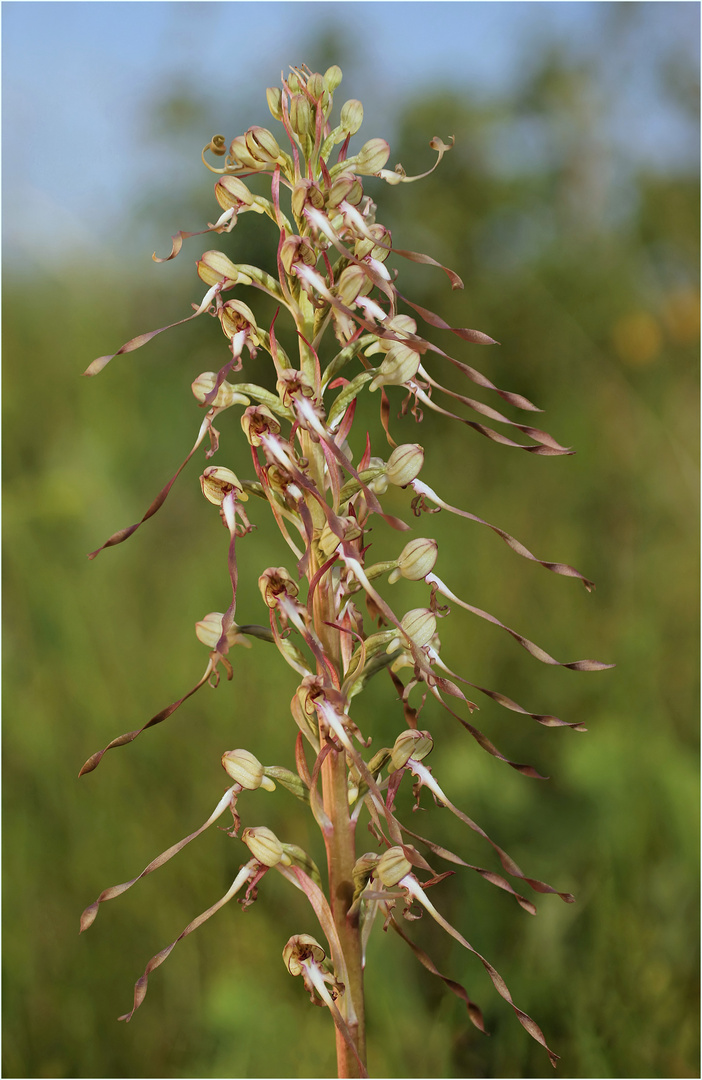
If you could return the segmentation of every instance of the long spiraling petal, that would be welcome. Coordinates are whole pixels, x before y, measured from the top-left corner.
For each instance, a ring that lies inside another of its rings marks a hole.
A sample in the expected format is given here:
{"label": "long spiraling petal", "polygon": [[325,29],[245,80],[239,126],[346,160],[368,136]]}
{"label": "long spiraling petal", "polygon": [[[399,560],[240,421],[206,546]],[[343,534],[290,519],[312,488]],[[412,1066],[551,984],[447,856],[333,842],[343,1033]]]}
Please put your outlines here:
{"label": "long spiraling petal", "polygon": [[521,1024],[530,1035],[546,1049],[551,1063],[555,1067],[559,1057],[548,1046],[542,1031],[536,1022],[526,1013],[517,1007],[503,978],[497,971],[436,909],[426,895],[421,886],[412,875],[408,875],[399,882],[400,887],[407,889],[408,893],[418,900],[440,926],[465,948],[476,956],[483,965],[499,994],[511,1005]]}
{"label": "long spiraling petal", "polygon": [[432,572],[424,578],[428,584],[435,585],[439,592],[448,599],[509,633],[524,649],[537,659],[544,663],[555,666],[561,666],[572,670],[583,671],[599,671],[611,668],[615,665],[589,659],[570,662],[559,662],[539,646],[524,637],[501,622],[494,616],[458,598],[443,582],[439,577]]}
{"label": "long spiraling petal", "polygon": [[208,828],[231,805],[234,786],[231,786],[223,795],[212,814],[202,826],[152,860],[138,876],[125,883],[105,889],[96,900],[83,911],[80,921],[80,932],[87,930],[95,920],[100,904],[121,895],[140,879],[159,868],[181,851],[184,847]]}
{"label": "long spiraling petal", "polygon": [[[443,500],[426,484],[416,478],[410,485],[420,498],[426,497],[440,507],[465,518],[486,526],[499,536],[510,548],[523,557],[537,563],[546,569],[560,575],[574,577],[582,581],[588,592],[593,591],[595,587],[594,583],[588,579],[572,566],[558,562],[551,562],[542,560],[533,555],[522,543],[503,530],[473,514],[450,505]],[[415,514],[420,512],[418,507]]]}
{"label": "long spiraling petal", "polygon": [[250,862],[241,867],[230,888],[222,898],[190,923],[178,937],[169,945],[158,953],[149,961],[143,974],[135,984],[133,1007],[129,1013],[122,1015],[117,1019],[129,1022],[136,1011],[142,1003],[146,995],[149,975],[166,960],[177,943],[198,928],[222,907],[231,900],[247,881],[254,876],[256,864],[254,859]]}

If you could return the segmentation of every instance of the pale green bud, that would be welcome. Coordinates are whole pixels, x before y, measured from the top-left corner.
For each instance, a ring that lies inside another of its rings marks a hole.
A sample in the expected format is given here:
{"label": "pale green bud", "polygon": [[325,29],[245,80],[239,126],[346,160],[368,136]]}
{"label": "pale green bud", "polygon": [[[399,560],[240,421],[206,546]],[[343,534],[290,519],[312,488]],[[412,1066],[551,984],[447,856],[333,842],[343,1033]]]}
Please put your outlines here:
{"label": "pale green bud", "polygon": [[380,366],[378,373],[369,386],[369,390],[373,391],[384,385],[403,385],[413,379],[417,372],[421,362],[420,354],[415,350],[400,342],[394,342],[387,352]]}
{"label": "pale green bud", "polygon": [[[340,123],[341,128],[348,134],[354,135],[360,128],[362,124],[364,112],[362,103],[355,99],[351,99],[344,104],[341,110]],[[369,144],[366,144],[360,153],[362,154]],[[389,155],[389,146],[388,148],[388,157]],[[384,140],[376,140],[381,142]]]}
{"label": "pale green bud", "polygon": [[327,90],[333,94],[341,83],[343,78],[341,68],[337,65],[333,65],[327,69],[324,75],[324,84]]}
{"label": "pale green bud", "polygon": [[282,119],[282,92],[280,88],[272,87],[266,89],[266,96],[269,109],[274,118],[280,122]]}
{"label": "pale green bud", "polygon": [[376,138],[370,140],[364,144],[356,159],[356,171],[365,175],[377,173],[384,167],[388,160],[390,153],[390,146],[384,139]]}
{"label": "pale green bud", "polygon": [[406,857],[403,850],[400,846],[394,846],[385,851],[382,855],[375,869],[376,875],[386,888],[391,888],[398,884],[404,877],[412,871],[412,865]]}
{"label": "pale green bud", "polygon": [[281,862],[285,865],[290,865],[291,859],[285,854],[282,843],[273,832],[266,827],[248,827],[243,830],[241,838],[257,861],[265,866],[272,868]]}
{"label": "pale green bud", "polygon": [[407,612],[401,621],[401,628],[406,637],[419,648],[429,644],[436,631],[436,616],[427,608],[416,608]]}
{"label": "pale green bud", "polygon": [[386,475],[390,483],[397,486],[406,486],[419,475],[424,462],[424,452],[422,447],[417,444],[400,444],[392,453],[388,461]]}
{"label": "pale green bud", "polygon": [[318,101],[326,89],[324,78],[320,73],[314,73],[309,76],[306,89],[315,101]]}
{"label": "pale green bud", "polygon": [[433,569],[438,555],[438,545],[435,539],[421,538],[415,538],[408,542],[398,558],[397,567],[390,575],[388,580],[392,584],[401,577],[415,581],[424,579]]}
{"label": "pale green bud", "polygon": [[306,95],[302,93],[293,94],[290,104],[290,123],[293,130],[297,135],[303,138],[312,136],[314,132],[314,119],[312,106]]}

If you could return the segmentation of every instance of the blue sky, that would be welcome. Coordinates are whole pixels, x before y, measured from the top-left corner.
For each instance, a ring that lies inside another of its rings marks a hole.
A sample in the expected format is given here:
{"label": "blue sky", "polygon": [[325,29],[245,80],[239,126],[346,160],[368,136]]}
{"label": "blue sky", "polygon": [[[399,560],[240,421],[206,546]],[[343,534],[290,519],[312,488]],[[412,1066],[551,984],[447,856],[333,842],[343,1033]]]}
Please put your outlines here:
{"label": "blue sky", "polygon": [[[441,81],[459,93],[485,98],[517,92],[545,42],[560,45],[574,56],[598,54],[604,90],[612,100],[608,135],[633,160],[649,161],[660,168],[694,165],[699,156],[693,132],[678,124],[652,78],[653,58],[697,57],[699,46],[699,6],[695,3],[613,4],[609,3],[319,2],[104,2],[6,2],[2,4],[3,60],[3,224],[6,249],[37,263],[48,263],[67,248],[96,253],[120,227],[143,186],[163,181],[163,147],[149,147],[145,117],[154,95],[179,82],[199,89],[212,103],[212,123],[182,168],[197,176],[199,149],[217,129],[231,137],[254,122],[269,123],[263,90],[278,81],[280,70],[309,59],[311,44],[327,26],[342,32],[351,52],[342,90],[366,105],[364,132],[392,137],[392,115],[405,96]],[[626,55],[608,46],[602,27],[615,9],[638,8]]]}

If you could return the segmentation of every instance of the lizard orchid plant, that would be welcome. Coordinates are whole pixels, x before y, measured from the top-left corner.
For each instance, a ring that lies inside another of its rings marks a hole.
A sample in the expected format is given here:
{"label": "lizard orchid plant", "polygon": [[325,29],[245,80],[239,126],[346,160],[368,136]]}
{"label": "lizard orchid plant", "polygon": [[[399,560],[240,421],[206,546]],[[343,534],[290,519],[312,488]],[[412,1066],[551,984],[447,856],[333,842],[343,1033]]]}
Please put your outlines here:
{"label": "lizard orchid plant", "polygon": [[[247,849],[229,890],[150,960],[136,986],[128,1021],[143,1002],[150,976],[177,944],[237,895],[243,908],[253,903],[269,872],[277,871],[309,901],[325,944],[303,932],[280,944],[289,973],[301,977],[313,1003],[329,1009],[335,1028],[339,1077],[367,1076],[363,983],[367,943],[376,917],[405,941],[421,963],[465,1003],[470,1021],[484,1031],[482,1012],[458,981],[441,973],[403,925],[423,910],[482,963],[499,994],[512,1006],[520,1023],[557,1063],[539,1026],[517,1006],[500,974],[441,913],[427,893],[449,875],[430,866],[429,857],[474,871],[533,915],[536,907],[519,889],[555,894],[569,904],[574,898],[527,874],[444,790],[427,763],[434,739],[419,723],[420,708],[429,697],[463,726],[483,750],[528,777],[541,777],[534,767],[509,759],[465,717],[475,710],[462,685],[547,727],[585,728],[524,707],[498,691],[477,685],[451,671],[441,658],[438,625],[452,604],[505,630],[538,661],[591,672],[610,666],[590,659],[564,663],[487,612],[459,598],[437,572],[438,544],[431,537],[408,535],[408,524],[385,511],[381,500],[389,487],[402,488],[415,518],[441,509],[492,529],[515,553],[592,590],[592,583],[569,564],[540,560],[509,533],[448,502],[420,479],[425,452],[421,444],[396,444],[390,431],[390,394],[402,394],[401,410],[419,421],[427,408],[505,446],[544,456],[572,453],[542,429],[508,418],[500,409],[440,385],[440,365],[450,364],[477,385],[526,415],[539,411],[526,397],[506,391],[426,338],[417,321],[477,345],[495,344],[484,332],[454,327],[400,293],[389,256],[442,268],[454,289],[463,287],[459,277],[427,255],[397,248],[363,187],[365,176],[394,185],[423,179],[386,166],[391,149],[382,138],[370,139],[351,155],[348,145],[363,123],[363,105],[350,99],[332,124],[333,97],[343,77],[336,65],[322,75],[302,66],[266,92],[270,111],[283,128],[289,151],[264,127],[251,127],[228,144],[217,134],[202,152],[206,166],[219,176],[213,188],[221,213],[202,233],[228,234],[247,211],[266,217],[276,253],[277,274],[235,261],[218,248],[204,251],[196,268],[207,291],[185,321],[208,315],[219,320],[227,346],[220,370],[198,373],[191,386],[196,405],[204,413],[193,448],[138,523],[115,533],[89,557],[126,540],[161,507],[184,466],[205,442],[207,462],[220,450],[220,416],[224,457],[238,416],[252,455],[249,477],[240,477],[225,465],[207,464],[200,478],[203,496],[216,508],[229,535],[228,558],[231,598],[225,611],[208,613],[195,628],[208,653],[206,668],[194,687],[139,728],[119,736],[85,763],[82,774],[96,769],[106,751],[126,744],[165,719],[202,686],[233,678],[232,649],[256,639],[272,644],[301,680],[291,701],[292,735],[288,765],[262,766],[254,744],[225,752],[221,759],[230,783],[205,823],[157,857],[135,879],[107,889],[82,913],[81,930],[90,927],[101,906],[171,859],[229,810],[228,836]],[[395,813],[396,796],[403,782],[412,786],[417,805],[425,788],[433,799],[492,847],[503,871],[476,866],[411,830]],[[271,512],[290,553],[287,566],[261,567],[259,586],[268,625],[237,624],[237,549],[264,513]],[[253,793],[278,786],[307,805],[323,837],[327,863],[325,875],[291,836],[278,837],[265,824],[265,801]],[[368,720],[355,701],[372,677],[386,672],[399,707],[395,744],[372,750]],[[350,442],[359,399],[367,392],[376,396],[389,448],[385,457]],[[380,517],[401,536],[397,559],[370,562],[366,533],[373,516]],[[245,355],[274,365],[275,391],[236,378]],[[396,612],[382,585],[403,579],[418,583],[417,607]],[[255,289],[274,299],[277,313],[265,329],[245,301]],[[168,326],[133,338],[114,354],[94,360],[85,373],[94,376],[115,356],[137,350]],[[296,352],[290,356],[275,334],[279,316],[293,330]],[[250,177],[267,177],[271,197],[254,194],[245,182]],[[178,232],[166,260],[176,257],[191,233]],[[456,414],[436,398],[455,400],[478,419]],[[435,168],[452,145],[434,137]],[[507,425],[513,437],[490,425]]]}

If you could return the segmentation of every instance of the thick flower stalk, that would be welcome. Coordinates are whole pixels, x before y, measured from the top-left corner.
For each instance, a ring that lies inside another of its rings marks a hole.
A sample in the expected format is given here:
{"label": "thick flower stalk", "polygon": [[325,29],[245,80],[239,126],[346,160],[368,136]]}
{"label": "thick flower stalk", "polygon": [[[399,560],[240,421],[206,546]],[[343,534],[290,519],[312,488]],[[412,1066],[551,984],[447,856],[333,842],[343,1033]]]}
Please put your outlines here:
{"label": "thick flower stalk", "polygon": [[[477,708],[458,685],[472,687],[502,707],[531,717],[544,726],[584,727],[526,708],[497,691],[478,686],[453,672],[440,658],[440,624],[450,603],[502,628],[537,660],[589,672],[609,666],[592,660],[561,661],[492,615],[456,596],[436,571],[441,555],[433,538],[407,535],[408,524],[385,511],[381,500],[390,487],[404,489],[414,516],[441,509],[489,527],[518,554],[555,573],[593,584],[571,565],[539,559],[506,531],[446,502],[419,478],[426,453],[419,443],[396,444],[390,429],[391,395],[420,422],[425,408],[462,423],[495,442],[542,456],[572,453],[543,430],[511,419],[497,408],[441,386],[441,366],[447,363],[518,411],[538,411],[524,396],[506,391],[426,338],[417,321],[477,345],[495,344],[485,333],[449,325],[399,293],[394,256],[439,268],[431,257],[396,247],[364,188],[365,177],[395,184],[413,182],[399,165],[388,171],[389,145],[376,137],[351,154],[350,141],[362,125],[362,104],[349,99],[332,122],[333,98],[342,78],[337,66],[320,75],[302,67],[266,93],[272,115],[283,126],[280,140],[264,127],[252,127],[229,143],[217,134],[202,152],[206,166],[218,176],[214,191],[220,213],[202,233],[229,234],[243,212],[257,213],[276,253],[277,275],[235,260],[235,250],[205,250],[195,267],[206,292],[182,322],[207,315],[219,320],[225,341],[220,370],[193,374],[192,393],[203,416],[191,451],[138,523],[115,533],[89,557],[126,540],[161,507],[181,471],[207,438],[206,462],[220,453],[226,464],[206,464],[200,478],[203,496],[216,509],[229,536],[226,611],[209,613],[195,626],[198,639],[209,651],[205,671],[192,688],[142,726],[117,738],[87,761],[81,772],[93,771],[107,750],[132,741],[147,728],[162,722],[205,683],[216,688],[222,670],[233,679],[233,646],[275,647],[300,680],[291,703],[291,750],[288,765],[262,766],[253,747],[225,751],[221,761],[232,783],[204,824],[151,862],[138,877],[103,892],[83,913],[82,930],[92,924],[100,904],[119,895],[179,852],[229,809],[233,818],[227,836],[249,849],[229,891],[150,961],[136,988],[129,1020],[144,998],[149,975],[180,941],[237,894],[247,906],[272,869],[306,894],[327,942],[326,950],[310,935],[296,935],[283,949],[290,973],[301,976],[313,1003],[328,1008],[336,1029],[339,1076],[367,1076],[363,984],[366,947],[377,913],[409,943],[421,963],[464,1000],[470,1020],[482,1031],[482,1014],[459,982],[441,974],[424,951],[403,931],[395,913],[419,906],[480,960],[526,1030],[556,1059],[537,1024],[515,1005],[501,976],[438,911],[425,892],[448,876],[431,868],[424,853],[477,872],[485,881],[513,895],[522,909],[533,914],[536,907],[507,880],[572,902],[573,897],[527,875],[443,790],[425,762],[434,744],[431,732],[418,728],[419,706],[430,696],[465,728],[482,749],[528,777],[541,777],[533,766],[510,760],[465,717]],[[395,814],[396,795],[405,775],[411,776],[417,802],[423,790],[492,846],[504,873],[475,865],[409,829]],[[237,549],[266,511],[272,514],[290,554],[287,566],[260,567],[261,623],[237,624]],[[257,793],[278,788],[306,803],[320,830],[326,856],[324,876],[307,852],[258,823],[266,802]],[[387,671],[399,709],[395,745],[370,752],[372,726],[355,701],[370,679]],[[389,451],[351,439],[359,400],[368,391],[378,403]],[[368,563],[366,533],[374,515],[400,534],[396,560]],[[381,582],[415,582],[416,607],[395,611]],[[142,334],[92,363],[85,374],[95,375],[115,356],[136,350],[168,327]],[[272,363],[276,392],[240,377],[247,353],[253,370]],[[250,446],[248,476],[230,470],[230,445],[238,437]],[[256,290],[274,298],[277,313],[268,327],[259,326],[254,311]],[[358,853],[355,834],[362,817],[377,839],[378,852]],[[296,349],[287,355],[275,327],[292,331]],[[167,259],[173,259],[193,233],[178,232]],[[444,400],[455,400],[478,419],[447,409]],[[262,177],[268,186],[264,197],[246,184]],[[431,140],[439,162],[452,144]],[[442,266],[454,290],[463,286],[456,273]]]}

